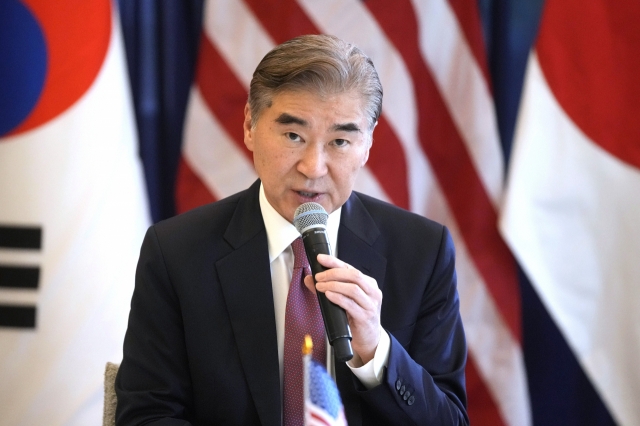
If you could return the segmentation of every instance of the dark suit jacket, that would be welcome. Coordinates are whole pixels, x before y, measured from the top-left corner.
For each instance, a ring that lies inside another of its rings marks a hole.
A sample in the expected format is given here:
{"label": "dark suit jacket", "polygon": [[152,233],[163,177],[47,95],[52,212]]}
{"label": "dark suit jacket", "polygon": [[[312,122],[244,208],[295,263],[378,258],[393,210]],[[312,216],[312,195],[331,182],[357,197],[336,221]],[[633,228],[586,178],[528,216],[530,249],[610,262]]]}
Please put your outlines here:
{"label": "dark suit jacket", "polygon": [[[148,230],[140,254],[128,328],[124,343],[124,356],[116,381],[117,401],[117,424],[191,425],[281,425],[281,398],[275,322],[267,238],[258,200],[259,181],[247,190],[225,199],[154,225]],[[343,363],[336,362],[336,378],[350,426],[381,424],[414,425],[467,424],[464,372],[466,345],[460,316],[454,266],[454,248],[447,229],[429,220],[358,193],[353,193],[343,207],[338,238],[338,257],[376,280],[383,293],[381,324],[391,335],[390,357],[382,384],[367,391]]]}

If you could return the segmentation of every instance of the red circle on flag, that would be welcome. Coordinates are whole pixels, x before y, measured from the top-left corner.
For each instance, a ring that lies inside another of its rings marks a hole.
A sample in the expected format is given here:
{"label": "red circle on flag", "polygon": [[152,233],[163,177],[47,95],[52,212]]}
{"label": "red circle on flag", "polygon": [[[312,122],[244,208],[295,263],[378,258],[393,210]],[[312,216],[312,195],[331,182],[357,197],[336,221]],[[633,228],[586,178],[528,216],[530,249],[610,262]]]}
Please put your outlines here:
{"label": "red circle on flag", "polygon": [[56,117],[76,102],[92,85],[102,66],[108,49],[111,35],[111,0],[70,0],[60,1],[38,0],[22,0],[36,18],[44,34],[47,51],[47,70],[43,89],[38,100],[33,109],[23,122],[9,133],[14,135],[34,128]]}
{"label": "red circle on flag", "polygon": [[577,0],[547,0],[536,47],[540,65],[554,95],[566,113],[589,138],[610,153],[627,163],[640,168],[640,60],[638,52],[640,46],[640,2],[633,0],[610,1],[606,0],[581,1]]}

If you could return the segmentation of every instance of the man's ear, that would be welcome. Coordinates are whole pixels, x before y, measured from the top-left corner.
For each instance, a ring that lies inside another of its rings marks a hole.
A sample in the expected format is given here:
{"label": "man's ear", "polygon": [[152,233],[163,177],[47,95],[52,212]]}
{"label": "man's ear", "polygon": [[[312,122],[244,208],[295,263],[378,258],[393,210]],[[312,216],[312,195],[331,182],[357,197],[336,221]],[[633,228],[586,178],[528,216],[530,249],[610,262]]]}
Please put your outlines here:
{"label": "man's ear", "polygon": [[244,142],[248,150],[253,152],[254,145],[252,128],[251,121],[251,111],[248,102],[245,106],[244,111],[243,134],[244,132]]}
{"label": "man's ear", "polygon": [[367,148],[365,153],[364,154],[361,164],[361,168],[365,166],[366,162],[368,161],[370,148],[371,148],[371,143],[369,143],[369,147]]}
{"label": "man's ear", "polygon": [[365,153],[363,157],[363,160],[360,167],[364,167],[369,157],[369,152],[372,146],[373,142],[373,131],[377,125],[379,121],[375,121],[377,122],[373,125],[374,129],[371,130],[371,134],[369,136],[368,146]]}

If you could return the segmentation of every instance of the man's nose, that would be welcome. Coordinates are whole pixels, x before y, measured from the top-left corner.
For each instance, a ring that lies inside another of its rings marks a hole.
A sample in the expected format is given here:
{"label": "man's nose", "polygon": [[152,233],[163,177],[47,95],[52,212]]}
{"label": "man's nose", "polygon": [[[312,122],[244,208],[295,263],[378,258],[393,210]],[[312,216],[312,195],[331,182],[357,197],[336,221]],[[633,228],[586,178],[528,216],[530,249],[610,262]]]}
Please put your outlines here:
{"label": "man's nose", "polygon": [[317,179],[323,176],[328,172],[326,154],[322,146],[318,146],[314,144],[310,144],[304,149],[302,157],[298,163],[298,171],[303,174],[309,179]]}

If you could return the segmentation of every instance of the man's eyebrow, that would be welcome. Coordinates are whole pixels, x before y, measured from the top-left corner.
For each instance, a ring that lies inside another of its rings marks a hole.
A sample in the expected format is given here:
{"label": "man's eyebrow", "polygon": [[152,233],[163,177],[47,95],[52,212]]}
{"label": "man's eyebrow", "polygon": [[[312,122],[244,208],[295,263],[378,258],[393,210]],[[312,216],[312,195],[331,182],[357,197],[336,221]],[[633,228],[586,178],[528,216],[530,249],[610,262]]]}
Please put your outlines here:
{"label": "man's eyebrow", "polygon": [[[309,124],[306,120],[292,115],[288,113],[281,113],[275,120],[276,123],[283,124],[297,124],[303,126],[308,126]],[[361,130],[358,125],[352,122],[335,124],[331,128],[332,131],[340,132],[338,131],[351,132],[360,132]]]}
{"label": "man's eyebrow", "polygon": [[350,123],[336,124],[332,127],[333,132],[334,131],[355,132],[360,132],[361,130],[358,126],[358,125],[352,122],[348,122]]}
{"label": "man's eyebrow", "polygon": [[297,124],[303,126],[307,126],[308,122],[300,118],[287,113],[282,113],[281,115],[276,118],[275,122],[281,124]]}

